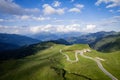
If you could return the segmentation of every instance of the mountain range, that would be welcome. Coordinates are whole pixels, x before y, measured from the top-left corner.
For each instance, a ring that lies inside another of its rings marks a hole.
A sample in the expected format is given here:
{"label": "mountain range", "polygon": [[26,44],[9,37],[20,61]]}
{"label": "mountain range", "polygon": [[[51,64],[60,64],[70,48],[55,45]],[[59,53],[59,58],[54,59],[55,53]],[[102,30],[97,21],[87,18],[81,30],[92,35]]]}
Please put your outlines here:
{"label": "mountain range", "polygon": [[91,46],[93,45],[100,40],[105,37],[111,35],[117,34],[117,32],[112,31],[108,32],[102,31],[101,32],[91,33],[86,34],[74,33],[62,34],[62,33],[58,35],[46,33],[41,34],[37,35],[34,35],[34,38],[29,37],[15,34],[7,34],[1,33],[0,36],[0,46],[1,50],[0,51],[15,49],[17,49],[23,46],[27,46],[33,44],[38,43],[42,41],[42,42],[47,41],[55,42],[58,43],[70,45],[71,44],[89,44]]}
{"label": "mountain range", "polygon": [[56,33],[50,32],[52,33],[48,32],[42,32],[44,33],[39,33],[28,36],[39,40],[45,41],[54,40],[61,39],[65,39],[71,37],[77,37],[82,35],[83,34],[85,33],[77,32],[73,32],[63,33],[65,32],[61,33]]}
{"label": "mountain range", "polygon": [[90,33],[83,35],[75,37],[71,37],[64,39],[67,41],[72,44],[90,44],[99,40],[100,39],[105,37],[105,36],[117,34],[117,32],[113,31],[108,32],[102,31],[94,33]]}
{"label": "mountain range", "polygon": [[19,48],[23,46],[26,46],[40,42],[40,40],[34,39],[29,37],[16,34],[12,34],[0,33],[0,51],[7,50],[15,49]]}
{"label": "mountain range", "polygon": [[90,45],[93,49],[104,52],[109,52],[116,51],[120,50],[120,33],[118,33],[116,34],[107,36],[102,38],[95,42]]}
{"label": "mountain range", "polygon": [[[101,31],[103,32],[92,33],[75,37],[72,37],[64,39],[60,39],[44,41],[39,40],[30,38],[25,36],[9,34],[2,36],[1,42],[0,45],[3,44],[8,43],[5,45],[18,45],[22,47],[12,49],[8,49],[0,52],[0,80],[50,80],[78,80],[109,80],[113,78],[117,80],[119,80],[120,78],[119,73],[120,75],[120,68],[119,70],[120,62],[120,54],[119,56],[120,50],[120,33],[111,31],[112,32],[105,32]],[[31,43],[26,43],[28,39],[28,42],[30,39]],[[3,47],[1,48],[5,48],[7,47]],[[102,66],[102,70],[101,67],[98,66]],[[111,74],[111,75],[109,75],[107,74]],[[112,74],[112,78],[111,78],[111,76]]]}
{"label": "mountain range", "polygon": [[[1,59],[19,58],[22,57],[27,56],[33,54],[34,54],[34,50],[39,49],[44,49],[42,48],[46,45],[44,43],[48,42],[58,44],[68,45],[77,44],[89,44],[90,47],[96,50],[101,51],[107,51],[111,52],[112,51],[119,50],[120,48],[119,44],[119,40],[120,34],[116,32],[112,31],[111,32],[107,32],[101,31],[103,32],[92,33],[84,35],[83,35],[76,37],[72,37],[64,39],[50,40],[46,41],[42,41],[35,39],[24,36],[13,34],[0,34],[1,35],[0,38],[0,48],[1,46],[0,55]],[[40,47],[41,48],[36,48],[38,47],[36,46]],[[36,47],[34,47],[35,45]],[[44,45],[41,45],[42,44]]]}

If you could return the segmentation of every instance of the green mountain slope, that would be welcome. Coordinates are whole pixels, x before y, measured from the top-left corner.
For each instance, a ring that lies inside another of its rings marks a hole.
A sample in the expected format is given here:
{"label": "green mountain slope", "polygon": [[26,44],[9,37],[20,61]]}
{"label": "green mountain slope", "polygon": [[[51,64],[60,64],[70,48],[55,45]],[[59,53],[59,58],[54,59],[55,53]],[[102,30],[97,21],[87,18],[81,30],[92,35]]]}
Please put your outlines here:
{"label": "green mountain slope", "polygon": [[12,34],[0,33],[0,51],[11,50],[20,48],[20,47],[29,45],[41,42],[40,40],[35,39],[25,36],[16,34]]}
{"label": "green mountain slope", "polygon": [[35,54],[39,51],[42,50],[46,49],[54,45],[54,43],[50,42],[40,42],[42,43],[35,44],[28,46],[24,46],[20,48],[15,50],[11,50],[0,52],[0,60],[14,59],[22,58],[23,57]]}
{"label": "green mountain slope", "polygon": [[109,52],[116,51],[120,50],[120,34],[115,34],[117,35],[113,35],[105,37],[101,39],[92,45],[93,48],[99,51],[105,52]]}
{"label": "green mountain slope", "polygon": [[[77,50],[90,49],[88,45],[79,44],[67,46],[58,44],[51,43],[53,44],[51,46],[44,49],[39,49],[39,45],[37,51],[32,55],[24,57],[24,58],[9,60],[4,61],[0,61],[0,80],[42,80],[40,79],[45,80],[112,80],[99,69],[97,63],[92,60],[87,59],[81,56],[82,55],[77,55],[78,57],[78,61],[76,62],[71,62],[67,61],[66,57],[61,53],[68,55],[71,60],[75,60],[75,51]],[[106,61],[101,61],[104,67],[112,74],[117,78],[120,79],[120,68],[119,70],[120,62],[120,56],[119,52],[112,53],[106,54],[100,53],[96,51],[91,49],[93,51],[89,52],[86,52],[85,55],[93,57],[93,58],[98,57],[102,58]],[[52,44],[50,43],[46,43],[46,45],[48,44]],[[59,51],[62,50],[62,53]]]}
{"label": "green mountain slope", "polygon": [[67,41],[72,44],[90,44],[100,40],[100,39],[105,37],[109,35],[113,35],[118,33],[117,32],[111,31],[110,32],[100,31],[101,32],[91,33],[86,34],[76,37],[72,37],[66,38],[66,42]]}

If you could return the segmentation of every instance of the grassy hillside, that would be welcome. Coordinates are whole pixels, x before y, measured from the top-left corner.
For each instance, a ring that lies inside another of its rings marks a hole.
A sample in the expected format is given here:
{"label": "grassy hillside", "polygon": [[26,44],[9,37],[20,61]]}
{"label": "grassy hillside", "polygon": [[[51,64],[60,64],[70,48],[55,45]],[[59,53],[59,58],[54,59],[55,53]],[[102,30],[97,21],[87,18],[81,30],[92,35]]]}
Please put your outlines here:
{"label": "grassy hillside", "polygon": [[118,79],[119,80],[120,78],[120,68],[119,70],[120,62],[120,51],[113,52],[109,53],[104,53],[98,52],[94,50],[92,52],[88,53],[85,54],[92,57],[99,57],[105,60],[106,61],[101,61],[103,65],[110,73],[114,74],[114,77],[115,75]]}
{"label": "grassy hillside", "polygon": [[[69,58],[73,60],[75,59],[75,55],[74,55],[76,50],[81,50],[90,47],[87,45],[78,44],[74,45],[68,46],[56,44],[51,44],[53,45],[43,50],[41,50],[37,51],[34,55],[23,57],[25,58],[11,60],[1,61],[0,64],[0,80],[42,80],[40,79],[45,80],[112,80],[107,76],[100,70],[95,62],[91,60],[85,58],[79,55],[78,54],[79,61],[74,63],[69,62],[67,61],[65,56],[60,53],[60,49],[62,49],[62,52],[67,55],[71,57]],[[93,50],[92,51],[85,54],[86,55],[94,57],[98,56],[105,59],[105,60],[106,61],[102,62],[105,68],[109,71],[115,76],[119,79],[120,79],[120,68],[119,70],[120,62],[120,57],[119,59],[120,54],[118,54],[119,52],[107,54],[103,54]]]}
{"label": "grassy hillside", "polygon": [[14,59],[22,58],[23,57],[35,54],[39,51],[42,50],[44,50],[54,45],[54,43],[50,42],[40,42],[42,43],[35,44],[28,46],[24,46],[20,48],[15,50],[11,50],[5,51],[0,52],[0,60]]}
{"label": "grassy hillside", "polygon": [[95,42],[104,37],[109,36],[107,35],[112,35],[117,34],[117,32],[111,31],[110,32],[100,31],[101,32],[91,33],[82,35],[78,37],[79,36],[75,37],[70,37],[65,40],[72,44],[76,44],[74,43],[79,44],[90,44]]}
{"label": "grassy hillside", "polygon": [[113,35],[105,37],[99,40],[95,43],[91,45],[93,48],[99,51],[106,52],[111,52],[120,50],[120,34],[115,34],[117,35]]}

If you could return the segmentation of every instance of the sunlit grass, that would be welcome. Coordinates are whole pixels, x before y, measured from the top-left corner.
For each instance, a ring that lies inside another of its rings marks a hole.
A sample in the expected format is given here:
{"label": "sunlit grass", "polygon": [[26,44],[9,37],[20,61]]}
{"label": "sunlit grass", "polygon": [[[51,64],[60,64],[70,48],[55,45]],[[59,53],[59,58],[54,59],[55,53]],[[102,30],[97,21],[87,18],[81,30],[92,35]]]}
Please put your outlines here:
{"label": "sunlit grass", "polygon": [[[65,76],[66,80],[87,80],[87,78],[89,78],[95,80],[110,80],[110,78],[103,73],[98,67],[96,63],[96,62],[93,61],[85,58],[78,54],[79,61],[78,62],[74,62],[72,63],[66,60],[66,57],[59,52],[60,50],[61,48],[63,52],[63,53],[68,54],[71,60],[75,60],[75,50],[81,50],[90,47],[87,45],[81,44],[68,46],[62,45],[57,45],[57,44],[47,49],[38,51],[36,54],[29,56],[26,57],[22,59],[15,60],[11,60],[5,61],[0,64],[0,80],[42,80],[64,80],[63,76],[61,76],[62,72],[60,71],[65,70],[66,72],[64,76]],[[120,62],[120,57],[119,52],[111,53],[101,53],[94,50],[91,51],[93,52],[85,53],[85,55],[93,57],[99,57],[105,59],[105,61],[101,61],[104,67],[115,76],[119,79],[120,79],[120,68],[119,70]],[[74,75],[77,74],[79,75]],[[54,69],[55,68],[57,69]]]}

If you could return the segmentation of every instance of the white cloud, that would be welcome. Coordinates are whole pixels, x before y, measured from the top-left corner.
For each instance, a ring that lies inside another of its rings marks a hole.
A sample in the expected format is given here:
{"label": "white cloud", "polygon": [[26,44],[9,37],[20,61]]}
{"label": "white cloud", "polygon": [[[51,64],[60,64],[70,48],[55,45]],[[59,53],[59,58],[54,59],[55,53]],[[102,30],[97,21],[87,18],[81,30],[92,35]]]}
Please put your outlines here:
{"label": "white cloud", "polygon": [[[88,22],[77,24],[75,24],[75,22],[68,25],[61,24],[60,22],[56,22],[59,23],[58,25],[54,24],[49,24],[41,25],[33,26],[35,25],[31,26],[25,26],[27,27],[19,26],[8,26],[0,25],[0,31],[1,33],[5,32],[3,33],[8,33],[23,34],[34,34],[44,32],[58,33],[62,33],[75,32],[90,32],[105,31],[112,31],[110,30],[120,31],[120,25],[119,27],[120,23],[120,16],[116,16],[103,20],[92,23],[86,23]],[[40,21],[45,19],[46,18],[47,20],[47,17],[39,16],[40,17],[36,17],[32,20],[38,19],[38,22],[40,19]],[[0,19],[2,22],[3,20],[4,19]],[[63,22],[65,22],[64,20]],[[49,17],[48,18],[49,20]]]}
{"label": "white cloud", "polygon": [[50,17],[33,17],[32,19],[37,21],[41,21],[50,20]]}
{"label": "white cloud", "polygon": [[[109,18],[105,19],[100,22],[100,25],[106,25],[107,26],[116,24],[120,24],[120,16],[116,16]],[[115,26],[114,25],[114,27],[115,27]]]}
{"label": "white cloud", "polygon": [[61,4],[62,3],[58,1],[54,1],[53,4],[54,7],[59,7]]}
{"label": "white cloud", "polygon": [[53,22],[57,23],[64,22],[64,20],[58,19],[54,19]]}
{"label": "white cloud", "polygon": [[69,9],[69,12],[80,12],[80,9],[76,8],[73,8]]}
{"label": "white cloud", "polygon": [[3,33],[16,34],[28,34],[29,32],[29,28],[28,27],[24,27],[12,26],[4,26],[0,25],[0,32]]}
{"label": "white cloud", "polygon": [[0,19],[0,22],[3,22],[4,20],[5,19]]}
{"label": "white cloud", "polygon": [[30,16],[26,15],[25,15],[21,16],[22,21],[23,20],[27,20],[30,19]]}
{"label": "white cloud", "polygon": [[[25,26],[27,27],[19,26],[8,26],[0,25],[0,32],[3,33],[8,33],[23,34],[34,34],[44,32],[59,33],[59,32],[61,33],[76,32],[90,32],[105,31],[112,31],[110,30],[120,31],[120,25],[119,27],[120,23],[120,16],[116,16],[109,18],[99,21],[93,23],[89,23],[85,22],[86,23],[82,23],[78,22],[81,24],[75,24],[75,21],[72,25],[72,23],[68,25],[58,24],[59,25],[51,24],[40,25],[34,26],[35,25],[31,26]],[[39,16],[40,20],[45,20],[43,19],[48,17],[44,17],[40,16],[40,18]],[[2,21],[5,19],[0,19]],[[64,20],[63,22],[65,22]],[[58,23],[60,23],[59,21]]]}
{"label": "white cloud", "polygon": [[86,25],[85,29],[84,27],[83,30],[85,32],[90,32],[95,30],[96,26],[97,25],[91,24],[87,24],[89,25]]}
{"label": "white cloud", "polygon": [[36,27],[30,27],[30,31],[33,33],[36,33],[40,31],[40,27],[38,26],[34,26]]}
{"label": "white cloud", "polygon": [[15,16],[15,18],[23,21],[28,20],[30,20],[33,21],[31,20],[40,21],[50,20],[50,17],[38,16],[27,15],[24,15],[20,16]]}
{"label": "white cloud", "polygon": [[73,24],[71,25],[65,25],[67,26],[63,25],[58,25],[56,29],[57,32],[62,32],[66,33],[71,32],[80,32],[81,30],[80,29],[80,25],[78,24]]}
{"label": "white cloud", "polygon": [[82,4],[75,4],[75,8],[76,7],[80,9],[84,8],[84,5]]}
{"label": "white cloud", "polygon": [[45,15],[53,14],[56,13],[55,9],[48,4],[44,4],[43,6],[44,10],[43,11]]}
{"label": "white cloud", "polygon": [[[120,25],[119,27],[120,23],[120,16],[116,16],[108,18],[107,18],[99,21],[93,24],[97,25],[96,29],[94,30],[98,31],[120,31]],[[99,29],[100,30],[98,30],[98,29]]]}
{"label": "white cloud", "polygon": [[65,13],[64,10],[66,9],[62,8],[63,9],[60,8],[56,10],[57,14],[61,14],[60,15]]}
{"label": "white cloud", "polygon": [[12,1],[14,0],[0,0],[0,13],[7,14],[17,15],[28,14],[35,14],[40,12],[41,11],[37,8],[27,9],[29,8],[23,8],[17,4]]}
{"label": "white cloud", "polygon": [[64,10],[66,9],[62,8],[58,8],[56,9],[51,6],[48,4],[44,4],[43,6],[44,10],[43,8],[43,12],[45,15],[58,14],[64,14]]}
{"label": "white cloud", "polygon": [[96,0],[98,1],[94,4],[98,6],[103,3],[107,4],[106,8],[112,8],[113,7],[120,6],[120,0]]}
{"label": "white cloud", "polygon": [[50,24],[46,24],[48,25],[43,25],[30,27],[30,32],[34,33],[32,34],[43,32],[48,32],[55,31],[52,29],[54,29],[52,25]]}
{"label": "white cloud", "polygon": [[33,33],[48,32],[56,33],[61,32],[65,32],[63,33],[72,32],[76,32],[80,31],[80,25],[79,24],[65,25],[53,25],[49,24],[47,25],[35,26],[30,28],[30,31]]}
{"label": "white cloud", "polygon": [[74,7],[70,9],[69,8],[69,12],[81,12],[81,11],[84,7],[84,5],[80,4],[75,4],[75,7]]}
{"label": "white cloud", "polygon": [[80,24],[76,24],[66,25],[54,25],[48,24],[46,25],[32,26],[27,27],[17,26],[4,26],[0,25],[0,32],[3,33],[7,33],[22,34],[34,34],[44,32],[57,33],[61,33],[76,32],[80,32],[81,31]]}

